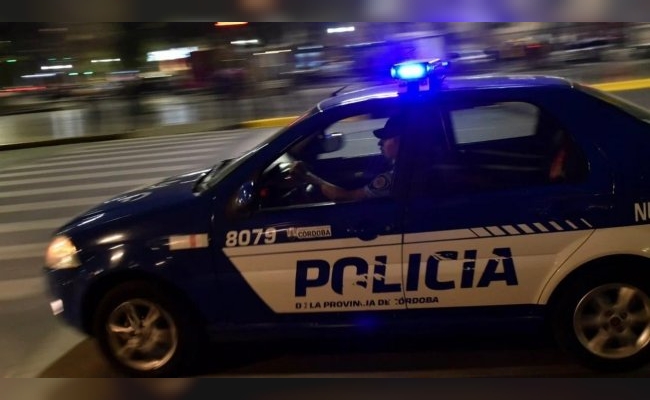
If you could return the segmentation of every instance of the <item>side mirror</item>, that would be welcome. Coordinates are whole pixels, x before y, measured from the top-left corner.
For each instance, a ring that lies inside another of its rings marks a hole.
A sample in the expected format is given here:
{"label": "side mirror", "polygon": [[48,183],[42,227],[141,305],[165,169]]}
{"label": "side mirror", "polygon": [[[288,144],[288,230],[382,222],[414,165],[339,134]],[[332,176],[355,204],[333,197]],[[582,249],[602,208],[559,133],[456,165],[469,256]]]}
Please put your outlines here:
{"label": "side mirror", "polygon": [[340,133],[333,133],[329,134],[327,133],[319,136],[319,141],[320,153],[329,153],[337,151],[343,148],[344,142],[343,135]]}

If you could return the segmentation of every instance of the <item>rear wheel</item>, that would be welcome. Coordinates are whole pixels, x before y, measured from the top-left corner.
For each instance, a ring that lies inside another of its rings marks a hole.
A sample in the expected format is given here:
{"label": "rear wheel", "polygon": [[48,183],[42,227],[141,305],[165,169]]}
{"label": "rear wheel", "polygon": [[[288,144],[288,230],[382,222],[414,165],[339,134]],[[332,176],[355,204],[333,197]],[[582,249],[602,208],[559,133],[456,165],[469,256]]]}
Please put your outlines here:
{"label": "rear wheel", "polygon": [[95,333],[101,350],[112,364],[128,376],[147,377],[175,376],[186,372],[197,353],[199,342],[198,325],[190,318],[191,313],[183,309],[180,302],[172,298],[154,285],[143,282],[133,282],[121,285],[110,291],[99,304],[94,323]]}
{"label": "rear wheel", "polygon": [[553,326],[556,337],[561,345],[580,360],[585,365],[598,370],[620,371],[639,368],[650,360],[650,292],[644,275],[639,274],[633,279],[629,276],[602,276],[598,278],[588,278],[576,279],[564,292],[555,306],[553,318]]}

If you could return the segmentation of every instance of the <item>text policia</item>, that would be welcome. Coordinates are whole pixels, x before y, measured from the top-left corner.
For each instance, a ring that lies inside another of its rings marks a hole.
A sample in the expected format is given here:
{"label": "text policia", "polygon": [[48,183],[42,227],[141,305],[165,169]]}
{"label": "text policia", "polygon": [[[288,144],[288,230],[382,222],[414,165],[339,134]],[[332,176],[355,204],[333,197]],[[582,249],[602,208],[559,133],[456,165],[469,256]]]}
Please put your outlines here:
{"label": "text policia", "polygon": [[[417,253],[409,255],[404,286],[401,281],[392,283],[386,282],[386,273],[388,257],[384,255],[376,256],[374,265],[370,266],[364,258],[358,257],[346,257],[338,260],[332,264],[325,260],[319,259],[297,260],[295,286],[295,298],[307,297],[309,289],[330,286],[332,291],[340,295],[344,295],[344,275],[347,269],[351,269],[355,271],[354,285],[363,287],[375,294],[389,293],[415,292],[420,290],[420,279],[423,254]],[[463,263],[457,280],[442,281],[439,277],[439,270],[441,261],[448,261],[459,260],[459,251],[440,251],[428,257],[424,271],[424,285],[429,289],[435,291],[443,291],[459,288],[463,289],[488,287],[493,282],[502,281],[509,286],[519,285],[511,249],[507,247],[492,249],[492,257],[488,258],[484,268],[479,276],[476,271],[477,250],[466,250],[463,255]]]}

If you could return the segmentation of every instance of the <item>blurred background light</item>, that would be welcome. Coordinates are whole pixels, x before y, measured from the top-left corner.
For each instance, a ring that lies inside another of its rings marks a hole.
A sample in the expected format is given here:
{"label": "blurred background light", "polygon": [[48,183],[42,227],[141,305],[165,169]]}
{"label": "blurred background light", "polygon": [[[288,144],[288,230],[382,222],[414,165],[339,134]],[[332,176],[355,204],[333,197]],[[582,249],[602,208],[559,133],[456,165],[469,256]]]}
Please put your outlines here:
{"label": "blurred background light", "polygon": [[70,69],[74,67],[70,64],[65,64],[67,65],[63,65],[45,66],[41,66],[40,69],[43,70],[51,70],[66,69]]}
{"label": "blurred background light", "polygon": [[102,63],[115,62],[119,62],[122,60],[119,58],[113,58],[111,59],[95,59],[91,60],[91,63]]}
{"label": "blurred background light", "polygon": [[147,52],[147,61],[162,61],[175,60],[189,57],[191,52],[198,50],[198,47],[187,47],[183,48],[175,48],[166,50]]}
{"label": "blurred background light", "polygon": [[216,22],[214,25],[218,27],[229,26],[237,26],[246,25],[249,23],[247,22]]}
{"label": "blurred background light", "polygon": [[343,27],[329,28],[327,29],[327,33],[329,34],[338,33],[353,32],[355,31],[355,27],[353,26],[345,26],[347,27]]}
{"label": "blurred background light", "polygon": [[231,41],[230,43],[233,45],[244,45],[255,44],[259,44],[259,40],[257,39],[253,39],[249,40],[239,40]]}
{"label": "blurred background light", "polygon": [[278,50],[262,52],[254,53],[252,54],[257,56],[260,55],[265,55],[276,54],[290,52],[292,51],[290,49],[287,49],[283,50]]}
{"label": "blurred background light", "polygon": [[31,74],[20,76],[23,78],[29,79],[33,78],[37,78],[50,77],[56,76],[56,73],[44,73],[40,74]]}

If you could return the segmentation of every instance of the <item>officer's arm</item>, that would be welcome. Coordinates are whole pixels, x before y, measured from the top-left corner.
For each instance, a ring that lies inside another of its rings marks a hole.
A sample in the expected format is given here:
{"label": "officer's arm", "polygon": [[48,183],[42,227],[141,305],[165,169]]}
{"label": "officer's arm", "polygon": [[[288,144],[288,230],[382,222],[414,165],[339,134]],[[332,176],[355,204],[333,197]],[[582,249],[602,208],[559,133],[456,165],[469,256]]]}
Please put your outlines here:
{"label": "officer's arm", "polygon": [[324,196],[333,201],[354,201],[366,198],[366,193],[363,188],[351,190],[345,189],[326,181],[310,172],[306,173],[306,180],[310,183],[319,187]]}
{"label": "officer's arm", "polygon": [[320,186],[321,192],[328,198],[333,201],[355,201],[364,199],[366,195],[364,188],[352,190],[348,190],[324,181]]}

